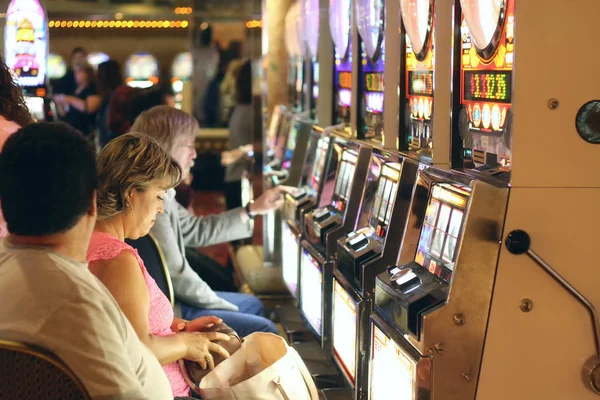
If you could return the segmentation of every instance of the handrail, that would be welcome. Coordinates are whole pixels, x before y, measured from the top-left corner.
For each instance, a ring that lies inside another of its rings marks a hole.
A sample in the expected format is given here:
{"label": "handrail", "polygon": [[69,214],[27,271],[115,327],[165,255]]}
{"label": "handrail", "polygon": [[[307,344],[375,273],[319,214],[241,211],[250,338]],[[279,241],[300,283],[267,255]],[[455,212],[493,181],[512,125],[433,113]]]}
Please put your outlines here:
{"label": "handrail", "polygon": [[584,365],[584,380],[589,386],[591,390],[600,396],[600,322],[594,305],[564,278],[538,255],[531,248],[531,239],[528,233],[522,230],[513,230],[507,236],[505,243],[506,247],[510,253],[517,255],[526,254],[541,267],[561,285],[582,304],[586,307],[592,319],[592,323],[594,332],[596,349],[596,355]]}

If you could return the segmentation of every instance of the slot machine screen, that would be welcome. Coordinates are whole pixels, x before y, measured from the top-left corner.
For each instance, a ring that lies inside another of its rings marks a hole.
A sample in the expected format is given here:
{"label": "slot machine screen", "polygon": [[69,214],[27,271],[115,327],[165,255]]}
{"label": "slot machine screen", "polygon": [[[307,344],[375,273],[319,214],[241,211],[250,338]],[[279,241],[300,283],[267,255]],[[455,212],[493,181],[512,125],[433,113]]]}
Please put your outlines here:
{"label": "slot machine screen", "polygon": [[49,53],[48,58],[48,80],[56,80],[62,78],[66,74],[67,68],[66,64],[61,55]]}
{"label": "slot machine screen", "polygon": [[465,211],[468,199],[470,193],[463,188],[447,184],[435,184],[432,189],[423,225],[421,231],[415,261],[420,265],[447,282],[449,282],[454,269],[456,254],[456,248],[459,243]]}
{"label": "slot machine screen", "polygon": [[299,129],[297,124],[294,124],[294,126],[291,130],[289,134],[285,151],[283,163],[282,165],[284,169],[288,168],[291,164],[291,159],[292,161],[294,151],[296,147],[296,144],[298,132]]}
{"label": "slot machine screen", "polygon": [[190,52],[182,52],[177,55],[174,59],[171,69],[171,73],[172,77],[177,78],[183,81],[189,80],[192,75],[193,66],[192,53]]}
{"label": "slot machine screen", "polygon": [[320,137],[318,140],[316,152],[315,157],[312,163],[312,167],[308,179],[307,183],[314,193],[318,193],[320,181],[323,177],[324,170],[325,164],[327,160],[327,153],[329,148],[330,142],[330,137]]}
{"label": "slot machine screen", "polygon": [[387,233],[393,207],[398,187],[401,165],[397,163],[390,163],[383,165],[379,179],[371,213],[370,225],[379,237],[385,238]]}
{"label": "slot machine screen", "polygon": [[26,104],[33,119],[37,122],[41,122],[45,121],[44,102],[44,98],[40,97],[31,97],[25,96],[24,99]]}
{"label": "slot machine screen", "polygon": [[275,149],[275,158],[279,160],[283,160],[286,151],[286,147],[288,143],[288,138],[290,134],[290,126],[292,118],[290,115],[281,116],[281,120],[277,134]]}
{"label": "slot machine screen", "polygon": [[301,310],[310,325],[319,336],[322,334],[322,268],[315,258],[311,256],[307,250],[303,248],[301,263],[301,285],[302,289],[300,297]]}
{"label": "slot machine screen", "polygon": [[5,14],[4,49],[4,59],[6,64],[16,75],[16,83],[23,88],[33,88],[42,87],[46,84],[48,52],[48,33],[46,13],[38,0],[11,1]]}
{"label": "slot machine screen", "polygon": [[339,166],[335,184],[332,205],[341,212],[343,212],[347,203],[352,185],[355,169],[356,169],[357,155],[355,151],[348,149],[343,152],[341,161]]}
{"label": "slot machine screen", "polygon": [[144,52],[139,52],[131,55],[127,60],[125,66],[126,83],[131,87],[140,88],[147,88],[158,83],[159,69],[158,62],[155,57],[148,53]]}
{"label": "slot machine screen", "polygon": [[288,223],[283,222],[282,235],[282,269],[283,279],[291,294],[295,297],[297,296],[298,282],[298,270],[299,266],[298,259],[298,238],[293,233],[287,224]]}
{"label": "slot machine screen", "polygon": [[372,324],[372,350],[370,396],[370,400],[391,400],[400,399],[411,400],[415,399],[415,389],[416,365],[411,359],[407,357],[397,344],[389,337],[377,326]]}
{"label": "slot machine screen", "polygon": [[93,52],[88,54],[87,59],[88,64],[90,64],[96,71],[97,69],[99,64],[107,61],[111,58],[105,53],[101,52]]}
{"label": "slot machine screen", "polygon": [[356,337],[357,315],[357,304],[343,287],[334,279],[333,319],[333,346],[334,354],[342,366],[345,373],[353,383],[355,379],[356,357]]}
{"label": "slot machine screen", "polygon": [[281,117],[281,110],[277,106],[273,112],[267,133],[266,142],[267,147],[267,151],[272,154],[274,151],[274,149],[277,138]]}

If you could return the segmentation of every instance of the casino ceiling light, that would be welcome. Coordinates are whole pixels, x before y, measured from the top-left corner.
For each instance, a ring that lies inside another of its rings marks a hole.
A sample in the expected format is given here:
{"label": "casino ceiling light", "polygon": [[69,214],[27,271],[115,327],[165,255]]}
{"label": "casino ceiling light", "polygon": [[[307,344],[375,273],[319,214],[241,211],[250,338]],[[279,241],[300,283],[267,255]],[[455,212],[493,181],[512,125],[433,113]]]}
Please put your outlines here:
{"label": "casino ceiling light", "polygon": [[191,7],[176,7],[174,11],[176,13],[174,14],[183,15],[187,15],[192,14],[193,10]]}
{"label": "casino ceiling light", "polygon": [[90,28],[94,29],[103,28],[113,29],[134,28],[167,29],[186,29],[189,25],[188,21],[184,20],[166,20],[144,21],[122,20],[96,20],[92,21],[78,20],[73,21],[69,20],[65,20],[61,21],[57,20],[51,20],[48,24],[48,28],[59,29],[82,29]]}
{"label": "casino ceiling light", "polygon": [[251,20],[246,23],[246,27],[250,29],[262,27],[262,20]]}

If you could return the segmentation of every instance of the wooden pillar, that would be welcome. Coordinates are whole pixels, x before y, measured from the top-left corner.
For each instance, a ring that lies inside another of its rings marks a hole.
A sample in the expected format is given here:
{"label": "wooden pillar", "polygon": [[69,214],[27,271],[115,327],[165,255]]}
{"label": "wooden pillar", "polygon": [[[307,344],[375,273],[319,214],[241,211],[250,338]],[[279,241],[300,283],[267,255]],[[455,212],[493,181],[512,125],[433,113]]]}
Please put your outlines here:
{"label": "wooden pillar", "polygon": [[263,28],[266,32],[266,44],[263,48],[263,61],[265,66],[266,94],[266,100],[267,114],[269,118],[273,109],[277,104],[287,104],[288,98],[287,76],[288,74],[288,63],[289,57],[284,43],[285,29],[285,17],[290,6],[294,2],[291,0],[263,0],[263,7],[262,11],[263,19]]}

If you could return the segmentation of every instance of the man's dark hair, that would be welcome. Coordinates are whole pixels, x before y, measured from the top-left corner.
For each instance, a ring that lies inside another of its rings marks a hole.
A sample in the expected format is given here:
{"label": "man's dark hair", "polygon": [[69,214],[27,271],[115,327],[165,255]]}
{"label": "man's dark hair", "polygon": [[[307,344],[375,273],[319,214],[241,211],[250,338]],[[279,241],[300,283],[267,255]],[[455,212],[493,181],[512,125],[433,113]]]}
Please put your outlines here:
{"label": "man's dark hair", "polygon": [[78,131],[62,123],[34,123],[18,131],[7,139],[0,155],[0,198],[2,210],[10,233],[25,236],[40,236],[64,232],[76,225],[84,214],[89,210],[97,186],[96,157],[94,145]]}

